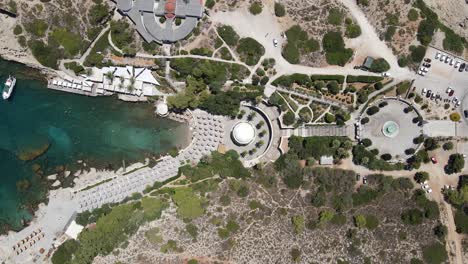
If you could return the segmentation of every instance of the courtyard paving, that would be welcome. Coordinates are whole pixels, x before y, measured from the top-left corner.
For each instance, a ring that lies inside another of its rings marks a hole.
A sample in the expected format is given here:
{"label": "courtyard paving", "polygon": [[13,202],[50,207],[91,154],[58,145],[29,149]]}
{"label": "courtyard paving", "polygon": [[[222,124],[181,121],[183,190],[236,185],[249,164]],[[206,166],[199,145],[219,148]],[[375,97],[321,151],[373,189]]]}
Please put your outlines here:
{"label": "courtyard paving", "polygon": [[[379,150],[379,155],[387,153],[392,155],[395,160],[402,160],[406,158],[405,150],[411,148],[417,149],[417,145],[413,144],[413,139],[422,134],[422,127],[418,126],[418,124],[413,123],[413,119],[418,116],[416,112],[412,111],[406,114],[403,110],[409,105],[402,101],[394,99],[387,99],[388,105],[380,109],[379,112],[369,117],[365,112],[362,117],[368,116],[370,120],[367,124],[363,125],[363,129],[361,134],[361,138],[369,138],[373,143],[371,149],[375,148]],[[391,138],[384,135],[382,131],[384,124],[388,121],[394,121],[399,127],[399,131],[397,135]],[[383,101],[378,101],[373,105],[377,105]]]}

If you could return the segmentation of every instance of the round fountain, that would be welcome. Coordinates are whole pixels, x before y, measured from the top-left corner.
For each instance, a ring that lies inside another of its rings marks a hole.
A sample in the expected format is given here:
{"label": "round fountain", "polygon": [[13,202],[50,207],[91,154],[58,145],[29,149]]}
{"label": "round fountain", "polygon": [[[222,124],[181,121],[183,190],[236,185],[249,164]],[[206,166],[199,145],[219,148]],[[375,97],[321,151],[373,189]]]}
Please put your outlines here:
{"label": "round fountain", "polygon": [[399,126],[396,122],[392,121],[389,121],[385,122],[382,128],[382,130],[383,134],[387,137],[392,138],[396,137],[399,133]]}

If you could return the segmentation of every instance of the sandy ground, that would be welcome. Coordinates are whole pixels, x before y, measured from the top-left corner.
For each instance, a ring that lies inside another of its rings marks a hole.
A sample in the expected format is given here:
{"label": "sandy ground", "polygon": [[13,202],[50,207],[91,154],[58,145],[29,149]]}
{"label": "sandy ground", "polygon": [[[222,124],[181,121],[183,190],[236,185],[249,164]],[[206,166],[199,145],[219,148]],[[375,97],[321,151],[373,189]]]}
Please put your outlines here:
{"label": "sandy ground", "polygon": [[[468,4],[463,0],[445,0],[447,1],[439,0],[423,0],[429,7],[438,14],[439,18],[443,21],[445,25],[453,29],[457,33],[466,38],[468,38]],[[461,27],[460,24],[464,26],[465,27]]]}
{"label": "sandy ground", "polygon": [[16,37],[13,32],[13,30],[17,23],[17,19],[4,15],[0,15],[0,56],[5,59],[17,61],[26,64],[33,66],[41,67],[37,61],[28,50],[27,48],[22,48],[19,44]]}

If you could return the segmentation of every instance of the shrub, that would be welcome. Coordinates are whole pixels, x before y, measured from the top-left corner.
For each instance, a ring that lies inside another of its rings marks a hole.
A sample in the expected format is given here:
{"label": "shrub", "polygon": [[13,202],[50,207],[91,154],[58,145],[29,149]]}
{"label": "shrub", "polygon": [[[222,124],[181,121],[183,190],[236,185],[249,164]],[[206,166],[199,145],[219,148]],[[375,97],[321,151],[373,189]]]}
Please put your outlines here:
{"label": "shrub", "polygon": [[301,251],[297,248],[292,248],[290,252],[291,257],[294,262],[298,262],[300,261]]}
{"label": "shrub", "polygon": [[14,34],[17,35],[18,35],[22,34],[23,30],[24,29],[20,26],[22,25],[16,25],[13,31]]}
{"label": "shrub", "polygon": [[327,19],[329,24],[336,25],[341,25],[342,23],[343,13],[337,8],[331,8],[329,11],[328,17]]}
{"label": "shrub", "polygon": [[390,65],[389,64],[385,59],[381,58],[375,60],[374,61],[371,66],[370,71],[374,72],[378,72],[379,73],[387,71],[390,69]]}
{"label": "shrub", "polygon": [[377,106],[372,106],[366,110],[366,113],[369,115],[373,115],[379,112],[380,110],[381,109]]}
{"label": "shrub", "polygon": [[447,174],[449,174],[458,173],[462,171],[465,165],[465,160],[462,154],[457,154],[459,153],[450,155],[448,162],[444,169]]}
{"label": "shrub", "polygon": [[341,89],[341,88],[336,81],[331,81],[327,84],[327,88],[330,93],[335,95],[339,93]]}
{"label": "shrub", "polygon": [[362,140],[361,143],[364,147],[368,147],[372,145],[372,141],[370,139],[366,138]]}
{"label": "shrub", "polygon": [[443,149],[447,151],[452,150],[454,146],[453,142],[447,142],[445,143],[444,143],[442,147],[443,147]]}
{"label": "shrub", "polygon": [[216,3],[215,0],[208,0],[205,2],[205,6],[209,9],[212,9]]}
{"label": "shrub", "polygon": [[[378,82],[374,84],[374,88],[377,90],[379,90],[383,88],[383,84],[380,82]],[[380,108],[380,105],[379,106]]]}
{"label": "shrub", "polygon": [[323,40],[323,47],[326,53],[327,64],[328,63],[332,65],[337,65],[344,66],[348,61],[351,57],[353,52],[352,49],[346,49],[345,46],[344,41],[342,37],[340,32],[329,32],[324,35]]}
{"label": "shrub", "polygon": [[354,223],[356,227],[360,228],[364,228],[366,225],[366,217],[363,215],[357,215],[352,219],[354,219]]}
{"label": "shrub", "polygon": [[48,25],[46,21],[41,19],[34,19],[33,21],[24,25],[26,31],[33,35],[37,37],[44,37],[46,32],[48,28]]}
{"label": "shrub", "polygon": [[432,244],[423,248],[423,257],[427,264],[437,264],[444,263],[448,257],[445,246],[439,242],[436,242]]}
{"label": "shrub", "polygon": [[416,9],[412,8],[413,9],[410,9],[407,16],[410,21],[416,21],[419,17],[419,13]]}
{"label": "shrub", "polygon": [[265,52],[265,50],[263,46],[253,38],[243,38],[239,40],[239,44],[236,50],[239,53],[240,59],[250,66],[255,65],[257,64],[260,58]]}
{"label": "shrub", "polygon": [[294,230],[296,234],[300,234],[304,231],[305,223],[304,217],[301,215],[296,215],[291,218],[292,225],[293,223]]}
{"label": "shrub", "polygon": [[293,112],[289,111],[283,116],[283,123],[288,126],[293,125],[295,122],[295,114]]}
{"label": "shrub", "polygon": [[398,60],[398,65],[401,67],[406,67],[408,65],[408,61],[407,57],[403,56],[401,57],[399,57]]}
{"label": "shrub", "polygon": [[286,11],[284,5],[280,4],[282,3],[276,2],[275,1],[274,12],[275,10],[275,15],[278,17],[282,17],[286,15]]}
{"label": "shrub", "polygon": [[373,83],[381,81],[385,78],[377,76],[358,76],[348,75],[346,79],[346,82],[349,83]]}
{"label": "shrub", "polygon": [[412,49],[410,46],[411,55],[410,55],[413,62],[416,63],[420,63],[423,59],[425,55],[426,51],[426,47],[419,45],[421,46],[416,47],[412,46]]}
{"label": "shrub", "polygon": [[74,239],[71,239],[66,241],[61,245],[60,245],[54,254],[51,259],[53,264],[58,264],[67,263],[72,260],[73,255],[77,249],[78,249],[79,245],[78,241]]}
{"label": "shrub", "polygon": [[366,228],[373,230],[374,229],[378,227],[379,222],[377,217],[373,215],[367,215],[366,218]]}
{"label": "shrub", "polygon": [[226,42],[227,45],[232,46],[236,46],[239,40],[239,36],[238,35],[231,26],[225,25],[222,26],[218,28],[218,33],[222,39]]}
{"label": "shrub", "polygon": [[325,116],[325,122],[330,123],[334,123],[336,121],[336,117],[332,114],[328,113]]}
{"label": "shrub", "polygon": [[293,44],[288,42],[284,47],[282,53],[282,55],[289,63],[294,64],[298,64],[300,61],[300,52],[298,48]]}
{"label": "shrub", "polygon": [[446,226],[442,224],[438,224],[433,230],[435,235],[440,239],[438,240],[444,241],[446,236],[447,236],[448,230]]}
{"label": "shrub", "polygon": [[422,223],[423,217],[423,212],[418,209],[408,209],[403,212],[401,216],[403,223],[413,225],[418,225]]}
{"label": "shrub", "polygon": [[429,180],[429,175],[428,173],[424,171],[420,171],[415,174],[414,179],[416,182],[421,183],[427,180]]}
{"label": "shrub", "polygon": [[456,112],[455,112],[451,114],[450,115],[450,120],[454,122],[459,122],[461,118],[460,114]]}
{"label": "shrub", "polygon": [[251,14],[256,15],[260,14],[262,11],[262,9],[263,7],[261,2],[254,1],[256,2],[254,2],[250,5],[249,10]]}
{"label": "shrub", "polygon": [[381,157],[383,160],[388,161],[392,159],[392,155],[387,153],[383,154],[382,153]]}
{"label": "shrub", "polygon": [[311,81],[315,82],[320,80],[321,81],[335,81],[339,83],[339,84],[343,84],[345,77],[342,75],[311,75],[310,78]]}
{"label": "shrub", "polygon": [[359,25],[357,24],[348,24],[346,27],[346,31],[345,33],[346,37],[351,38],[356,38],[360,36],[361,34],[361,29]]}

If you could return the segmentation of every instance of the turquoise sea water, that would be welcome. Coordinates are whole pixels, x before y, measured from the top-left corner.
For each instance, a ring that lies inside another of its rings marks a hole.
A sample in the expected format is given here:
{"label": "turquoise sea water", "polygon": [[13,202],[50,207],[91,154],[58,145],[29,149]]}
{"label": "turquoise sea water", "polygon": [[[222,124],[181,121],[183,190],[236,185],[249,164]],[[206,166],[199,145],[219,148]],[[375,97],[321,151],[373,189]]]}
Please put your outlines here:
{"label": "turquoise sea water", "polygon": [[[18,78],[14,93],[9,101],[0,100],[0,233],[7,228],[20,229],[22,219],[27,220],[31,219],[30,205],[44,198],[47,191],[44,177],[55,172],[58,166],[64,166],[70,170],[76,169],[78,160],[82,160],[89,165],[116,169],[121,167],[123,159],[128,164],[135,161],[142,161],[145,157],[166,152],[171,148],[186,144],[184,139],[187,132],[187,126],[169,120],[156,118],[153,113],[154,109],[151,104],[143,103],[138,104],[122,102],[112,97],[105,97],[94,98],[64,93],[46,89],[46,83],[35,71],[22,65],[10,62],[0,61],[0,81],[2,85],[10,72]],[[43,155],[30,161],[21,160],[22,154],[33,152],[49,146]],[[25,191],[17,191],[17,181],[25,179],[31,182],[31,187]],[[41,176],[34,172],[33,166],[37,172],[38,165],[45,176]]]}

